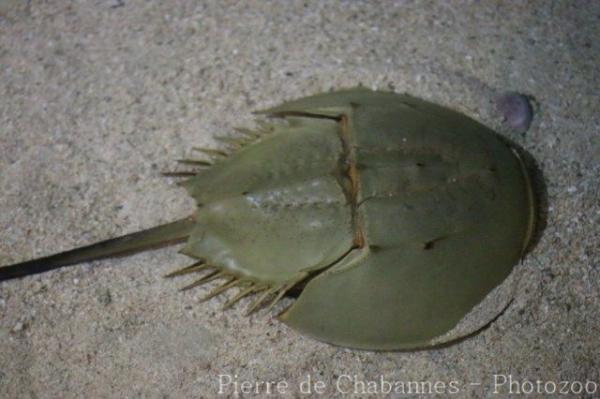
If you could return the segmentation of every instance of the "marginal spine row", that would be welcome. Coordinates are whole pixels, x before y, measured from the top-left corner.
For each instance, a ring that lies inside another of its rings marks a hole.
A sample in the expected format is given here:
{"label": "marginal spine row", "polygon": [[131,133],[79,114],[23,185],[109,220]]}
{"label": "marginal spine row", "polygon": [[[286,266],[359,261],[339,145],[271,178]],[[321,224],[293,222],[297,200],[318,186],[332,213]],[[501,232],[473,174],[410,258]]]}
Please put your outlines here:
{"label": "marginal spine row", "polygon": [[202,259],[190,265],[167,274],[163,277],[168,278],[187,275],[193,273],[205,271],[209,271],[200,278],[185,286],[180,290],[188,290],[208,283],[217,280],[225,280],[221,284],[217,286],[210,291],[201,300],[205,301],[224,293],[230,289],[235,287],[239,288],[238,292],[224,303],[223,309],[229,308],[246,296],[261,293],[248,307],[246,311],[246,315],[251,314],[262,306],[269,297],[273,297],[269,302],[267,309],[268,312],[283,296],[288,291],[302,279],[300,278],[289,282],[274,284],[258,283],[238,276],[207,263]]}

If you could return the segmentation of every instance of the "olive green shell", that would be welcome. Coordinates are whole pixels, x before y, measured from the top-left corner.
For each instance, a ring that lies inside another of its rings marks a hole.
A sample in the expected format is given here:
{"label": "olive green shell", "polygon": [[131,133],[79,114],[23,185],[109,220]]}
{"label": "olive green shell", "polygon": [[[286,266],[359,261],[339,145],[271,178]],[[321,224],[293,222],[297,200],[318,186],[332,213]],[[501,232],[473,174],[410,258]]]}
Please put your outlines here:
{"label": "olive green shell", "polygon": [[530,183],[517,153],[493,131],[460,113],[413,97],[359,88],[314,96],[286,103],[263,113],[286,120],[271,126],[267,134],[183,183],[198,204],[196,224],[183,251],[248,286],[246,294],[254,291],[281,296],[294,286],[302,289],[295,302],[279,316],[291,328],[328,343],[357,348],[384,350],[427,347],[456,326],[470,310],[507,277],[523,253],[532,232],[534,216]]}

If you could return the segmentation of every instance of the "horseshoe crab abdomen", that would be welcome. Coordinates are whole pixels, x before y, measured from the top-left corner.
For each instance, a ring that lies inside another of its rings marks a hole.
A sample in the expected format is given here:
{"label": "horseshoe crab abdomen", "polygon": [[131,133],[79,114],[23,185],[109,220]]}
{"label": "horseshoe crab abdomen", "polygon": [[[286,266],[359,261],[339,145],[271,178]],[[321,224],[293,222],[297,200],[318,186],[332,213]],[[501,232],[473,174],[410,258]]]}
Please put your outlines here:
{"label": "horseshoe crab abdomen", "polygon": [[351,214],[344,191],[343,152],[337,122],[328,119],[295,118],[287,125],[274,125],[272,131],[254,145],[245,148],[185,183],[199,204],[196,217],[198,224],[183,252],[202,259],[215,266],[242,277],[269,284],[285,283],[303,278],[308,272],[327,266],[347,252],[352,247],[352,227]]}

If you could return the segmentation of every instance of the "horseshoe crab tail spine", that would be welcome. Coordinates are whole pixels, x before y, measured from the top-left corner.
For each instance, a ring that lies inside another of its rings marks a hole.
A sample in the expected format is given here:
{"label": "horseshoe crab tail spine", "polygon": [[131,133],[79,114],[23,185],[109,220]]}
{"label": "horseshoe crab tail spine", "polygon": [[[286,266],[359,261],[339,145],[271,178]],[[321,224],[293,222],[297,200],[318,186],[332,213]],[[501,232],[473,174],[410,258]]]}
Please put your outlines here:
{"label": "horseshoe crab tail spine", "polygon": [[63,267],[104,258],[128,255],[149,249],[178,243],[188,238],[195,224],[195,217],[191,216],[180,220],[137,232],[56,254],[8,266],[0,267],[0,281],[13,279],[41,273]]}

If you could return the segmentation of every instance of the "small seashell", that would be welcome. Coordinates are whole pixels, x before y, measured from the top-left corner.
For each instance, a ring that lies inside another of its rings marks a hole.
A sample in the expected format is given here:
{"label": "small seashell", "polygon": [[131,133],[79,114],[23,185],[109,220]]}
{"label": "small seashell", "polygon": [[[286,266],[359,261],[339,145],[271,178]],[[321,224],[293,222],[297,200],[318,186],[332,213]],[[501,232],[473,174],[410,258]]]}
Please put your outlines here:
{"label": "small seashell", "polygon": [[533,118],[533,110],[528,97],[522,94],[515,92],[508,92],[499,96],[496,100],[496,106],[498,110],[503,116],[505,124],[512,129],[522,132],[527,131]]}

